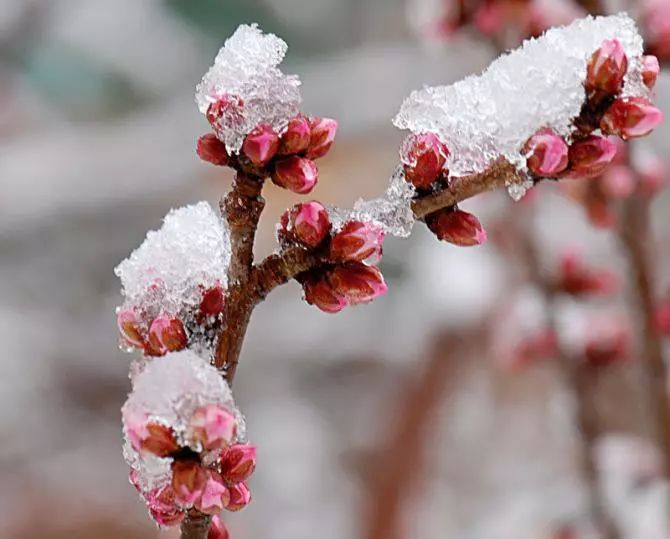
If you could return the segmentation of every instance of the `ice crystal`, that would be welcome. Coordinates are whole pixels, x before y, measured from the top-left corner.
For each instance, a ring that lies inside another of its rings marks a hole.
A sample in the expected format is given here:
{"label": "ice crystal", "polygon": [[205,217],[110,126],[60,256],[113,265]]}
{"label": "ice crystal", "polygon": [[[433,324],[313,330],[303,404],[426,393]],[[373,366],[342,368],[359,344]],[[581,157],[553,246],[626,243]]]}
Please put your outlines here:
{"label": "ice crystal", "polygon": [[300,81],[296,75],[284,75],[277,67],[284,57],[288,47],[283,40],[272,34],[264,34],[255,24],[239,26],[235,33],[227,40],[216,56],[214,64],[205,75],[196,89],[196,101],[201,112],[206,114],[210,105],[222,97],[228,99],[233,105],[227,108],[219,122],[221,126],[216,129],[218,138],[225,143],[229,152],[238,153],[245,137],[253,128],[262,123],[270,124],[278,134],[286,128],[289,119],[297,114],[301,100],[299,89]]}
{"label": "ice crystal", "polygon": [[521,150],[526,141],[540,128],[549,127],[569,140],[573,130],[572,120],[578,116],[585,98],[584,83],[588,59],[604,40],[615,38],[621,42],[630,62],[623,91],[625,95],[649,95],[642,82],[640,56],[643,51],[643,43],[633,20],[626,13],[612,16],[580,19],[567,26],[549,30],[541,37],[525,41],[521,47],[498,58],[480,76],[471,76],[449,86],[429,87],[413,92],[404,102],[394,121],[395,126],[417,133],[431,132],[437,134],[451,151],[446,166],[455,177],[483,171],[497,159],[503,157],[524,171],[526,161]]}

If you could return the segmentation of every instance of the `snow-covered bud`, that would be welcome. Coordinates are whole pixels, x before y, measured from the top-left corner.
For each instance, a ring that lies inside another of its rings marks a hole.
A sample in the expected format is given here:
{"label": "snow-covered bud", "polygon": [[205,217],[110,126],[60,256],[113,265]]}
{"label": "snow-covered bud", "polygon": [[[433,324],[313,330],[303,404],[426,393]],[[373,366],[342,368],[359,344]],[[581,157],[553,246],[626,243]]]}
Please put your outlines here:
{"label": "snow-covered bud", "polygon": [[196,150],[197,155],[204,161],[211,163],[218,166],[225,166],[229,164],[230,159],[224,143],[219,140],[213,133],[209,133],[202,136],[198,139]]}
{"label": "snow-covered bud", "polygon": [[179,525],[185,517],[185,512],[177,505],[173,489],[169,485],[150,492],[146,497],[147,506],[152,517],[158,525],[167,527]]}
{"label": "snow-covered bud", "polygon": [[638,97],[619,98],[609,107],[602,118],[600,126],[603,133],[618,135],[624,140],[646,136],[662,122],[663,118],[663,114],[661,110],[653,106],[646,98]]}
{"label": "snow-covered bud", "polygon": [[241,123],[244,119],[244,100],[240,97],[233,95],[222,95],[215,102],[211,103],[207,110],[206,117],[212,127],[216,133],[220,133],[225,128],[225,124],[231,124]]}
{"label": "snow-covered bud", "polygon": [[152,322],[149,331],[149,342],[151,351],[159,355],[163,355],[168,352],[172,352],[184,349],[188,343],[188,339],[182,322],[178,319],[171,319],[165,316],[160,316]]}
{"label": "snow-covered bud", "polygon": [[208,534],[207,539],[229,539],[229,534],[225,525],[219,516],[217,515],[213,516]]}
{"label": "snow-covered bud", "polygon": [[230,496],[225,508],[232,512],[241,510],[251,502],[251,493],[248,485],[244,482],[240,482],[229,487]]}
{"label": "snow-covered bud", "polygon": [[272,175],[272,180],[275,184],[298,194],[306,194],[310,192],[316,184],[318,177],[318,170],[316,164],[310,159],[297,156],[292,156],[276,162],[274,173]]}
{"label": "snow-covered bud", "polygon": [[426,217],[426,223],[431,231],[436,235],[439,240],[446,241],[455,245],[462,246],[474,246],[483,244],[487,238],[486,233],[476,216],[467,212],[460,210],[443,209]]}
{"label": "snow-covered bud", "polygon": [[666,300],[659,305],[656,309],[654,318],[654,322],[655,328],[658,333],[666,335],[670,335],[670,300]]}
{"label": "snow-covered bud", "polygon": [[626,360],[630,349],[631,340],[628,328],[621,322],[611,321],[605,325],[597,326],[593,328],[585,345],[584,352],[584,358],[591,365],[595,367],[603,367]]}
{"label": "snow-covered bud", "polygon": [[200,497],[195,501],[194,505],[197,510],[208,515],[214,515],[218,514],[229,505],[231,497],[230,493],[222,478],[218,473],[208,470],[207,473],[207,478]]}
{"label": "snow-covered bud", "polygon": [[200,312],[208,316],[217,315],[224,311],[225,299],[225,293],[222,287],[218,286],[207,288],[203,293],[200,305]]}
{"label": "snow-covered bud", "polygon": [[303,284],[303,288],[306,302],[317,307],[322,311],[328,313],[337,313],[347,306],[347,300],[343,295],[334,289],[326,275],[319,275],[308,278]]}
{"label": "snow-covered bud", "polygon": [[382,274],[378,268],[358,262],[352,262],[342,265],[336,266],[330,275],[330,281],[335,291],[342,296],[343,296],[348,304],[353,305],[370,302],[376,298],[386,293],[388,289]]}
{"label": "snow-covered bud", "polygon": [[568,163],[568,147],[564,139],[550,130],[545,129],[538,132],[529,139],[526,146],[529,155],[527,159],[527,165],[529,170],[536,175],[542,177],[551,177],[556,176],[566,170]]}
{"label": "snow-covered bud", "polygon": [[591,178],[601,174],[614,158],[616,154],[617,148],[616,144],[607,138],[594,135],[591,135],[572,144],[569,149],[570,171],[570,177],[575,178]]}
{"label": "snow-covered bud", "polygon": [[281,137],[280,145],[278,155],[285,155],[301,153],[307,150],[310,143],[311,135],[311,130],[309,120],[302,116],[297,116],[289,121],[287,129]]}
{"label": "snow-covered bud", "polygon": [[127,434],[131,444],[134,449],[139,452],[147,452],[159,457],[165,457],[178,450],[179,446],[176,440],[175,434],[172,427],[149,419],[145,417],[134,418],[125,416],[124,421]]}
{"label": "snow-covered bud", "polygon": [[628,65],[628,61],[622,45],[617,39],[605,40],[600,48],[594,52],[588,64],[587,71],[586,85],[588,89],[597,90],[610,95],[615,95],[621,90]]}
{"label": "snow-covered bud", "polygon": [[328,234],[330,230],[330,222],[327,210],[322,204],[317,201],[311,201],[304,203],[298,204],[284,213],[281,218],[281,225],[286,232],[306,246],[314,248],[321,244]]}
{"label": "snow-covered bud", "polygon": [[279,146],[279,138],[270,125],[263,124],[258,126],[247,135],[243,143],[242,148],[243,153],[248,157],[253,164],[260,166],[267,164],[277,153]]}
{"label": "snow-covered bud", "polygon": [[119,311],[117,315],[117,324],[120,334],[127,343],[135,347],[140,348],[144,347],[144,340],[139,330],[137,317],[133,311],[128,309],[124,309]]}
{"label": "snow-covered bud", "polygon": [[655,85],[660,71],[660,67],[659,62],[657,57],[653,55],[646,55],[642,57],[642,76],[644,84],[651,90]]}
{"label": "snow-covered bud", "polygon": [[222,477],[228,485],[236,484],[246,480],[252,474],[255,469],[257,452],[256,447],[250,444],[236,444],[229,447],[222,455],[220,459],[221,473]]}
{"label": "snow-covered bud", "polygon": [[579,254],[574,252],[567,252],[561,257],[559,274],[556,285],[558,289],[567,294],[576,296],[591,295],[605,296],[614,293],[618,286],[618,281],[614,273],[606,269],[594,269],[588,268]]}
{"label": "snow-covered bud", "polygon": [[449,152],[446,146],[439,139],[435,134],[429,133],[417,135],[411,134],[405,141],[401,150],[401,159],[404,165],[405,175],[408,181],[421,190],[427,188],[440,176],[445,165]]}
{"label": "snow-covered bud", "polygon": [[310,127],[311,131],[310,140],[306,155],[310,159],[316,159],[322,157],[328,152],[334,141],[336,135],[338,124],[336,120],[328,118],[312,118],[310,122]]}
{"label": "snow-covered bud", "polygon": [[174,460],[171,465],[172,473],[172,488],[174,492],[176,500],[183,506],[192,506],[201,496],[206,485],[208,477],[206,472],[198,461],[192,460]]}
{"label": "snow-covered bud", "polygon": [[349,221],[333,236],[330,248],[330,259],[337,262],[348,261],[362,261],[367,259],[373,255],[377,261],[381,258],[384,235],[384,230],[379,226],[372,223],[368,223],[359,221]]}
{"label": "snow-covered bud", "polygon": [[235,438],[237,426],[236,420],[233,414],[219,406],[214,404],[209,404],[199,408],[193,413],[189,425],[189,437],[194,441],[200,443],[205,450],[223,449],[229,446]]}

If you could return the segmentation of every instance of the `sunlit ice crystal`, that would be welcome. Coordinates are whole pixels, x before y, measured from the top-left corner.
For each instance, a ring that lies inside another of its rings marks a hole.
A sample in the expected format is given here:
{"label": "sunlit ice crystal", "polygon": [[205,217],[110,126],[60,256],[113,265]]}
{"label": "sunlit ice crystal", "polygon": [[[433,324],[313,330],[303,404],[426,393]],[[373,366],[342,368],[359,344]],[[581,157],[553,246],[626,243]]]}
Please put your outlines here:
{"label": "sunlit ice crystal", "polygon": [[446,165],[453,178],[481,172],[502,156],[523,171],[526,158],[521,151],[525,142],[541,128],[550,128],[569,141],[574,130],[573,121],[579,114],[585,98],[584,83],[588,59],[604,40],[615,38],[620,41],[630,61],[623,91],[624,95],[648,95],[642,80],[641,56],[644,45],[633,20],[626,13],[612,16],[580,19],[567,26],[549,30],[541,37],[525,41],[521,47],[498,58],[480,76],[472,76],[449,86],[428,87],[414,92],[405,100],[394,120],[396,126],[417,133],[435,133],[451,150]]}
{"label": "sunlit ice crystal", "polygon": [[[142,491],[146,493],[155,488],[164,486],[171,480],[170,464],[172,459],[168,457],[160,458],[148,453],[138,453],[131,444],[127,426],[133,419],[146,417],[161,424],[170,426],[174,431],[180,446],[185,446],[193,443],[186,435],[189,422],[195,410],[205,405],[216,404],[231,412],[235,416],[237,423],[236,442],[245,441],[245,428],[243,416],[235,405],[231,390],[219,371],[193,352],[185,350],[172,353],[146,364],[141,372],[134,377],[132,390],[122,409],[124,421],[124,457],[129,466],[138,472],[137,479]],[[196,451],[200,451],[201,447],[192,447]]]}
{"label": "sunlit ice crystal", "polygon": [[299,90],[300,82],[297,76],[283,74],[278,67],[286,54],[287,46],[283,40],[272,34],[265,34],[255,25],[240,25],[235,33],[227,40],[216,56],[214,64],[205,75],[196,89],[196,101],[201,112],[206,114],[211,104],[222,98],[232,99],[236,105],[223,114],[216,134],[226,145],[228,152],[238,153],[247,134],[259,124],[269,124],[277,134],[286,130],[289,120],[298,113],[301,96]]}

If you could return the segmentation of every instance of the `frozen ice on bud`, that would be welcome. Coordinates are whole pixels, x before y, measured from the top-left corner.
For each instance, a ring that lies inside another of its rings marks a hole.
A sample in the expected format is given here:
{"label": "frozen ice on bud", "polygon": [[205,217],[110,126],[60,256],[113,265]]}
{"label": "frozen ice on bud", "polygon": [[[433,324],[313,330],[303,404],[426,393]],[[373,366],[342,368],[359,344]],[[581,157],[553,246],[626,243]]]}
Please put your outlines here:
{"label": "frozen ice on bud", "polygon": [[662,122],[664,116],[661,110],[653,106],[648,99],[641,97],[627,97],[617,99],[607,110],[602,118],[600,126],[603,133],[620,136],[624,140],[646,136]]}
{"label": "frozen ice on bud", "polygon": [[213,286],[204,291],[200,305],[200,311],[207,316],[215,316],[223,312],[225,301],[225,292],[221,286]]}
{"label": "frozen ice on bud", "polygon": [[189,438],[202,446],[205,450],[223,449],[229,446],[235,438],[236,434],[237,421],[233,414],[227,410],[215,404],[209,404],[197,409],[192,416],[189,425]]}
{"label": "frozen ice on bud", "polygon": [[607,138],[595,135],[591,135],[574,143],[569,147],[569,176],[573,178],[592,178],[601,174],[614,158],[616,154],[617,148],[616,144]]}
{"label": "frozen ice on bud", "polygon": [[175,526],[181,523],[185,516],[185,512],[177,505],[175,498],[174,492],[170,486],[166,486],[149,492],[146,497],[147,506],[152,517],[158,525],[168,527]]}
{"label": "frozen ice on bud", "polygon": [[616,291],[618,287],[618,280],[615,274],[607,269],[597,269],[589,268],[579,253],[573,251],[569,251],[562,254],[560,261],[559,274],[556,285],[558,289],[567,294],[575,296],[593,295],[602,296],[610,295]]}
{"label": "frozen ice on bud", "polygon": [[255,446],[250,444],[235,444],[225,450],[220,459],[220,464],[221,474],[226,484],[231,485],[239,483],[246,480],[255,471],[257,450]]}
{"label": "frozen ice on bud", "polygon": [[226,510],[233,512],[241,510],[251,502],[251,493],[248,485],[244,482],[240,482],[229,487],[230,495],[229,500],[226,506]]}
{"label": "frozen ice on bud", "polygon": [[290,234],[303,244],[308,247],[314,248],[321,244],[329,233],[331,227],[328,213],[325,207],[317,201],[312,201],[304,203],[298,204],[284,213],[282,217],[282,225],[286,232]]}
{"label": "frozen ice on bud", "polygon": [[164,316],[158,316],[152,323],[149,330],[149,342],[151,349],[156,351],[161,355],[170,352],[174,352],[185,348],[188,343],[188,339],[182,322],[178,319],[174,319]]}
{"label": "frozen ice on bud", "polygon": [[642,78],[644,83],[649,89],[653,89],[656,83],[660,70],[659,62],[657,57],[653,55],[646,55],[642,57]]}
{"label": "frozen ice on bud", "polygon": [[266,124],[261,124],[251,131],[246,137],[242,146],[242,151],[250,160],[254,164],[260,166],[266,165],[276,154],[279,148],[279,137],[270,125]]}
{"label": "frozen ice on bud", "polygon": [[631,337],[628,328],[621,320],[605,320],[592,324],[584,348],[584,358],[591,366],[598,367],[604,367],[627,360],[630,351]]}
{"label": "frozen ice on bud", "polygon": [[528,169],[537,176],[544,177],[554,177],[565,171],[568,165],[568,147],[564,139],[547,129],[543,129],[531,137],[526,145],[526,149],[528,153],[527,164]]}
{"label": "frozen ice on bud", "polygon": [[441,142],[437,136],[431,133],[411,134],[405,140],[401,148],[401,162],[403,162],[406,179],[417,188],[422,189],[429,188],[434,181],[442,174],[449,152],[446,146]]}
{"label": "frozen ice on bud", "polygon": [[308,159],[316,159],[322,157],[328,152],[334,141],[336,135],[338,124],[336,120],[328,118],[320,118],[316,117],[311,119],[310,124],[311,134],[306,156]]}
{"label": "frozen ice on bud", "polygon": [[275,169],[272,175],[272,180],[275,184],[298,194],[306,194],[310,192],[316,184],[318,177],[318,170],[316,164],[310,159],[297,156],[292,156],[277,161],[275,165]]}
{"label": "frozen ice on bud", "polygon": [[379,226],[372,223],[368,223],[359,221],[349,221],[342,226],[332,237],[330,248],[330,259],[335,262],[354,261],[363,261],[373,256],[376,264],[381,258],[384,236],[384,230]]}
{"label": "frozen ice on bud", "polygon": [[117,325],[121,335],[126,342],[134,347],[141,348],[144,346],[144,340],[140,332],[138,324],[139,324],[137,317],[133,311],[128,309],[120,309],[117,315]]}
{"label": "frozen ice on bud", "polygon": [[213,516],[208,534],[207,539],[229,539],[229,534],[225,525],[219,516],[217,515]]}
{"label": "frozen ice on bud", "polygon": [[658,305],[655,312],[654,319],[654,323],[656,331],[661,334],[666,335],[670,335],[670,300],[665,300]]}
{"label": "frozen ice on bud", "polygon": [[360,262],[350,262],[336,266],[332,271],[329,277],[333,288],[339,296],[343,296],[349,305],[368,303],[387,292],[388,288],[385,282],[382,274],[378,268],[364,264]]}
{"label": "frozen ice on bud", "polygon": [[229,162],[229,156],[225,146],[213,133],[209,133],[202,136],[198,139],[196,151],[197,155],[204,161],[211,163],[218,166],[226,166]]}
{"label": "frozen ice on bud", "polygon": [[448,242],[460,246],[474,246],[483,244],[487,239],[486,232],[477,218],[472,214],[458,209],[454,210],[448,208],[438,211],[426,217],[426,223],[429,229],[436,235],[439,240]]}
{"label": "frozen ice on bud", "polygon": [[165,457],[179,449],[179,444],[177,443],[174,431],[170,426],[150,419],[145,416],[138,416],[124,415],[124,422],[126,431],[130,442],[135,450],[139,452],[147,452],[159,457]]}
{"label": "frozen ice on bud", "polygon": [[208,515],[216,515],[229,505],[231,496],[230,492],[224,483],[222,478],[218,473],[208,470],[205,484],[202,490],[200,497],[196,500],[194,505],[197,510]]}
{"label": "frozen ice on bud", "polygon": [[325,313],[337,313],[347,306],[347,300],[343,295],[334,289],[326,275],[315,275],[307,278],[303,284],[304,296],[307,303],[315,306]]}
{"label": "frozen ice on bud", "polygon": [[197,460],[174,460],[171,465],[172,473],[172,480],[171,484],[177,501],[183,506],[189,507],[193,505],[203,493],[208,479],[207,472]]}
{"label": "frozen ice on bud", "polygon": [[297,116],[289,121],[286,131],[282,134],[278,154],[282,155],[297,154],[305,152],[309,146],[311,138],[311,129],[309,120],[302,116]]}
{"label": "frozen ice on bud", "polygon": [[596,90],[609,95],[615,95],[621,90],[628,67],[628,59],[621,43],[618,39],[614,38],[603,42],[599,49],[595,51],[591,57],[587,68],[586,87],[591,90]]}

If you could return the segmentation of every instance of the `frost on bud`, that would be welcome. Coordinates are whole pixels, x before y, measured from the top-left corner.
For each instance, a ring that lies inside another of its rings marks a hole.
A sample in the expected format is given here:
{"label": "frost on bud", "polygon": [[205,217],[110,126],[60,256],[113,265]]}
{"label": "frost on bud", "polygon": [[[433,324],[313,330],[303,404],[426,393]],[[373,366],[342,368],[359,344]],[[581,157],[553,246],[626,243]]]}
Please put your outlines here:
{"label": "frost on bud", "polygon": [[570,177],[575,178],[591,178],[600,175],[614,158],[616,154],[617,148],[616,144],[607,138],[591,135],[572,144],[569,149],[570,171]]}
{"label": "frost on bud", "polygon": [[447,147],[443,144],[435,134],[427,133],[418,135],[413,134],[407,137],[401,149],[401,160],[404,164],[405,176],[409,182],[419,189],[427,189],[439,177],[442,172],[449,154]]}
{"label": "frost on bud", "polygon": [[281,222],[282,226],[285,231],[303,244],[308,247],[314,248],[321,244],[329,233],[330,229],[330,222],[327,210],[322,204],[316,201],[310,201],[310,202],[298,204],[288,210],[282,215]]}
{"label": "frost on bud", "polygon": [[204,291],[200,305],[200,311],[207,316],[214,316],[219,314],[223,311],[225,303],[225,294],[223,288],[219,286],[214,286]]}
{"label": "frost on bud", "polygon": [[134,449],[139,452],[147,452],[159,457],[166,457],[179,449],[173,429],[169,426],[143,417],[136,418],[126,415],[124,419],[125,426],[128,437]]}
{"label": "frost on bud", "polygon": [[334,141],[336,135],[338,124],[336,120],[328,118],[313,118],[310,123],[311,134],[306,156],[308,159],[316,159],[322,157],[328,152]]}
{"label": "frost on bud", "polygon": [[331,260],[339,262],[348,261],[363,261],[373,256],[377,262],[381,258],[384,236],[384,230],[375,224],[358,221],[349,221],[343,225],[341,229],[333,236],[330,248],[330,256]]}
{"label": "frost on bud", "polygon": [[472,214],[458,209],[454,210],[447,208],[436,212],[426,217],[426,223],[429,229],[436,235],[439,240],[444,241],[460,246],[470,246],[481,245],[486,241],[487,237],[486,233],[478,219]]}
{"label": "frost on bud", "polygon": [[611,271],[604,269],[591,269],[587,267],[582,259],[577,253],[570,252],[564,254],[561,259],[559,276],[556,284],[557,288],[563,292],[574,296],[593,295],[604,296],[609,295],[616,291],[618,284],[617,278]]}
{"label": "frost on bud", "polygon": [[229,490],[224,483],[220,475],[215,472],[207,471],[207,478],[200,497],[196,500],[194,505],[197,510],[208,515],[214,515],[218,514],[229,505],[231,496]]}
{"label": "frost on bud", "polygon": [[140,348],[144,347],[144,340],[139,330],[137,317],[133,311],[128,309],[123,309],[118,312],[117,317],[117,325],[121,335],[126,342],[135,347]]}
{"label": "frost on bud", "polygon": [[660,67],[659,62],[657,57],[653,55],[646,55],[642,57],[642,76],[644,84],[650,89],[653,89],[656,83],[658,76],[660,72]]}
{"label": "frost on bud", "polygon": [[209,133],[202,136],[198,139],[196,150],[197,155],[204,161],[211,163],[218,166],[226,166],[229,162],[229,156],[224,143],[219,140],[214,134]]}
{"label": "frost on bud", "polygon": [[247,135],[242,146],[242,151],[250,160],[254,165],[262,166],[268,163],[277,153],[279,146],[279,138],[271,126],[264,124],[258,126]]}
{"label": "frost on bud", "polygon": [[591,366],[598,367],[602,367],[621,362],[627,359],[630,348],[630,335],[627,328],[623,323],[611,321],[609,323],[593,327],[584,348],[584,358]]}
{"label": "frost on bud", "polygon": [[316,184],[318,177],[318,170],[316,164],[310,159],[297,156],[292,156],[276,162],[272,180],[275,184],[298,194],[305,194],[310,192]]}
{"label": "frost on bud", "polygon": [[233,512],[241,510],[251,502],[251,493],[249,487],[245,482],[240,482],[229,487],[230,494],[226,509]]}
{"label": "frost on bud", "polygon": [[651,104],[646,98],[638,97],[619,98],[609,107],[602,118],[600,126],[603,133],[620,136],[624,140],[646,136],[663,121],[663,115],[662,111]]}
{"label": "frost on bud", "polygon": [[315,275],[307,278],[303,284],[303,288],[306,302],[317,307],[322,311],[328,313],[337,313],[347,306],[347,301],[345,297],[333,288],[327,276],[323,275]]}
{"label": "frost on bud", "polygon": [[225,482],[229,485],[233,485],[244,481],[252,474],[255,469],[256,463],[256,447],[250,444],[237,444],[228,448],[223,454],[220,459],[221,474]]}
{"label": "frost on bud", "polygon": [[203,448],[207,450],[222,449],[228,447],[235,438],[236,434],[237,423],[235,418],[230,412],[215,404],[210,404],[198,408],[193,414],[190,421],[189,430],[190,438],[202,445]]}
{"label": "frost on bud", "polygon": [[588,89],[602,92],[609,95],[615,95],[621,90],[628,67],[628,61],[622,45],[617,39],[605,40],[600,48],[594,52],[589,62],[587,69],[586,85]]}
{"label": "frost on bud", "polygon": [[219,516],[217,515],[212,517],[211,524],[208,534],[207,539],[229,539],[229,534],[225,525]]}
{"label": "frost on bud", "polygon": [[278,155],[298,154],[306,151],[310,143],[311,137],[311,131],[310,124],[307,118],[300,116],[290,119],[287,129],[281,137]]}
{"label": "frost on bud", "polygon": [[149,330],[149,339],[150,351],[154,355],[163,355],[168,352],[178,351],[184,349],[188,343],[188,339],[182,322],[178,319],[171,319],[164,316],[160,316],[153,321]]}
{"label": "frost on bud", "polygon": [[165,486],[149,493],[146,497],[147,506],[152,517],[158,525],[167,527],[179,525],[185,517],[185,513],[176,503],[174,492],[170,486]]}
{"label": "frost on bud", "polygon": [[183,506],[192,506],[202,495],[208,479],[206,472],[198,461],[194,460],[176,460],[171,464],[172,474],[172,488],[174,492],[176,500]]}
{"label": "frost on bud", "polygon": [[352,262],[336,266],[332,271],[330,275],[330,282],[334,290],[345,299],[348,304],[353,305],[370,302],[376,298],[386,293],[388,288],[381,273],[378,268],[358,262]]}
{"label": "frost on bud", "polygon": [[529,170],[536,175],[542,177],[554,177],[566,170],[568,163],[568,147],[563,138],[557,135],[550,130],[546,129],[540,131],[531,137],[527,143],[526,150],[529,154],[527,161],[527,165]]}

